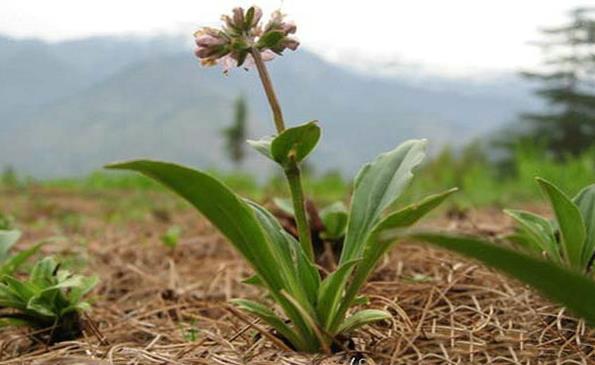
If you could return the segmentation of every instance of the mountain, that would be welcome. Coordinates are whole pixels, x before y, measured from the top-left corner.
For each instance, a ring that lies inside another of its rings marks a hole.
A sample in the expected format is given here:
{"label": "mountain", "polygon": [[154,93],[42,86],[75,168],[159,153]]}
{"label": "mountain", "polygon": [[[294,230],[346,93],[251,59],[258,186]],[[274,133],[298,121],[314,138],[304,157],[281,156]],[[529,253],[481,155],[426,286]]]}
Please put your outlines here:
{"label": "mountain", "polygon": [[[229,166],[225,161],[221,130],[231,121],[233,100],[242,94],[247,98],[250,109],[250,134],[253,139],[273,132],[265,98],[254,71],[234,70],[225,78],[217,68],[203,69],[193,57],[191,46],[179,38],[94,38],[56,43],[0,37],[0,165],[13,165],[21,172],[39,177],[53,177],[83,174],[99,168],[107,162],[136,157],[147,157],[173,160],[202,167]],[[422,80],[404,75],[389,77],[362,72],[328,62],[305,49],[279,58],[269,65],[289,125],[317,119],[324,128],[324,141],[313,157],[313,164],[320,169],[336,168],[351,175],[363,162],[409,138],[429,138],[435,148],[446,143],[458,145],[496,129],[513,120],[518,113],[536,105],[525,85],[512,74],[490,81],[440,79],[434,75]],[[245,168],[250,171],[265,171],[268,164],[252,153]]]}

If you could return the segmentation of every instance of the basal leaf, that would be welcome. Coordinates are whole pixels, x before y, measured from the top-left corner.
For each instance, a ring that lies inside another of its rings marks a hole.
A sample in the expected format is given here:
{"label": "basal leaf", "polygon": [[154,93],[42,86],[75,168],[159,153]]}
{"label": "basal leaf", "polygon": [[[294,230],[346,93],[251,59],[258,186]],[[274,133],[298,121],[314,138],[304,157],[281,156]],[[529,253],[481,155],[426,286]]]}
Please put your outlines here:
{"label": "basal leaf", "polygon": [[363,310],[355,313],[346,319],[341,325],[338,330],[338,333],[347,333],[352,331],[367,324],[384,320],[390,319],[392,318],[391,314],[385,311],[379,310],[370,309],[366,310]]}
{"label": "basal leaf", "polygon": [[273,159],[283,166],[293,157],[297,163],[305,159],[317,145],[321,135],[321,130],[316,121],[313,121],[296,127],[289,128],[285,130],[272,140],[270,149]]}
{"label": "basal leaf", "polygon": [[417,233],[410,234],[411,237],[475,259],[485,264],[510,275],[515,278],[533,287],[543,295],[563,305],[580,317],[588,321],[591,325],[595,325],[595,282],[576,272],[546,261],[496,245],[486,241],[469,237],[434,233]]}
{"label": "basal leaf", "polygon": [[357,266],[351,282],[348,287],[344,298],[329,329],[333,333],[337,330],[349,308],[375,267],[380,258],[386,253],[396,240],[391,238],[387,239],[383,239],[379,236],[385,231],[409,227],[415,223],[442,203],[452,194],[458,190],[457,187],[443,192],[428,196],[421,201],[410,205],[389,215],[380,221],[374,228],[373,233],[366,244],[361,263]]}
{"label": "basal leaf", "polygon": [[317,308],[319,317],[323,322],[325,330],[329,328],[334,318],[337,305],[344,293],[344,287],[346,278],[353,268],[360,260],[354,260],[341,264],[338,268],[322,281],[319,291]]}
{"label": "basal leaf", "polygon": [[160,182],[178,194],[190,203],[198,210],[222,232],[234,246],[251,264],[269,288],[278,291],[285,287],[283,280],[276,267],[276,262],[271,245],[251,208],[245,202],[218,180],[205,173],[171,163],[145,160],[138,160],[109,165],[107,168],[137,171]]}
{"label": "basal leaf", "polygon": [[273,312],[263,305],[249,300],[241,299],[236,299],[231,301],[234,304],[239,308],[252,314],[258,317],[272,327],[294,345],[297,349],[302,349],[306,347],[306,345],[299,335],[293,331],[285,321],[280,318]]}
{"label": "basal leaf", "polygon": [[378,221],[383,211],[391,205],[402,193],[408,185],[413,177],[413,171],[422,161],[425,156],[426,140],[411,140],[403,143],[390,152],[379,155],[374,161],[365,165],[356,177],[355,184],[346,236],[340,261],[345,262],[356,258],[361,254],[366,241],[374,226]]}
{"label": "basal leaf", "polygon": [[561,247],[565,257],[571,267],[580,270],[584,270],[583,251],[586,235],[585,227],[581,213],[576,205],[561,191],[553,184],[541,178],[536,178],[548,197],[554,211],[559,226],[562,239]]}

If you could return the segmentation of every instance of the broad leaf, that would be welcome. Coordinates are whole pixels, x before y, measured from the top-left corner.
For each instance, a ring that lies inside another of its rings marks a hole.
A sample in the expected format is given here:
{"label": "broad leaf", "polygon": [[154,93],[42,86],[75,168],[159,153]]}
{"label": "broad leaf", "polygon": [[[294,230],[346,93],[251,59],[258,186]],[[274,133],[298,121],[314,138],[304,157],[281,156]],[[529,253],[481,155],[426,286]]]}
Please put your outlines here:
{"label": "broad leaf", "polygon": [[583,189],[573,200],[579,209],[582,215],[586,230],[586,237],[582,257],[584,263],[588,264],[595,253],[595,183]]}
{"label": "broad leaf", "polygon": [[273,159],[283,166],[287,165],[292,158],[299,162],[305,159],[317,145],[321,135],[321,130],[316,121],[314,121],[295,127],[289,128],[285,130],[272,140],[270,149]]}
{"label": "broad leaf", "polygon": [[559,226],[562,239],[562,250],[571,267],[580,270],[584,269],[583,254],[583,248],[586,236],[585,226],[580,212],[576,205],[561,191],[553,184],[541,178],[536,178],[548,197],[554,211]]}
{"label": "broad leaf", "polygon": [[171,163],[143,160],[111,164],[106,168],[137,171],[160,182],[178,194],[190,203],[198,210],[227,237],[232,244],[251,264],[269,288],[278,291],[285,287],[283,280],[276,267],[276,260],[273,254],[271,245],[251,208],[245,202],[218,180],[205,173]]}
{"label": "broad leaf", "polygon": [[588,321],[591,325],[595,325],[595,282],[574,271],[566,269],[557,265],[510,249],[495,245],[487,241],[464,236],[460,236],[432,233],[412,233],[411,237],[458,253],[476,259],[485,264],[506,273],[531,286],[545,296],[565,306],[577,315]]}
{"label": "broad leaf", "polygon": [[[362,168],[355,179],[355,184],[347,230],[339,263],[340,268],[347,263],[360,259],[366,244],[373,230],[381,215],[403,192],[413,177],[413,171],[422,161],[425,155],[426,140],[411,140],[403,143],[392,151],[380,155],[373,161]],[[319,304],[320,309],[319,313],[325,320],[325,329],[329,330],[338,317],[336,317],[338,306],[353,267],[351,265],[347,270],[337,271],[326,279],[335,281],[328,286],[337,289],[333,291],[323,291]]]}
{"label": "broad leaf", "polygon": [[341,257],[341,263],[357,258],[361,253],[364,245],[374,226],[384,210],[390,206],[402,193],[408,185],[413,177],[413,171],[422,161],[425,156],[426,140],[411,140],[401,144],[394,150],[380,155],[373,161],[362,168],[356,177],[347,232]]}

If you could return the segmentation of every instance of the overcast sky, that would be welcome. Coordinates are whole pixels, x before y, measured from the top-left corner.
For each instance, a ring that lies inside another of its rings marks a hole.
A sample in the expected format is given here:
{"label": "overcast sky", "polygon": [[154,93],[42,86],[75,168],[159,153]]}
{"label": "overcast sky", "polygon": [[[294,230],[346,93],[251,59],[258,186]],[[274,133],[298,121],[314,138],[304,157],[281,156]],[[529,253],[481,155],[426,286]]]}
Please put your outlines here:
{"label": "overcast sky", "polygon": [[[574,7],[592,4],[592,0],[449,0],[365,0],[258,0],[266,12],[281,7],[298,25],[298,35],[303,45],[329,58],[346,62],[374,61],[383,64],[420,64],[432,72],[451,74],[472,74],[484,71],[506,71],[534,65],[539,62],[539,51],[526,43],[539,38],[539,26],[557,25],[565,20],[567,11]],[[231,0],[96,0],[0,0],[0,33],[21,37],[39,37],[53,41],[97,35],[124,34],[191,33],[199,26],[218,24],[219,16],[236,5],[251,6],[255,1]]]}

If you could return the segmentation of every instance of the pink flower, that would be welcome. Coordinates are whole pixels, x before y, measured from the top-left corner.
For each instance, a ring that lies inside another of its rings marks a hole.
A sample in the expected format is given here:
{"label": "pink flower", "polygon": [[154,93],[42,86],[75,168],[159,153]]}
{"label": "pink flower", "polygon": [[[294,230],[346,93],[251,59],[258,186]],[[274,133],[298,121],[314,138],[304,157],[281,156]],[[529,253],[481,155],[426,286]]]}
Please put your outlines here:
{"label": "pink flower", "polygon": [[285,15],[278,11],[273,12],[264,29],[259,25],[262,18],[262,10],[257,7],[252,7],[245,11],[242,7],[237,7],[232,10],[232,14],[222,16],[225,25],[219,29],[207,27],[201,29],[194,34],[196,43],[195,56],[201,60],[201,64],[207,66],[220,65],[226,74],[233,67],[243,67],[247,69],[254,66],[253,51],[260,52],[263,61],[271,61],[276,55],[281,55],[285,49],[295,50],[299,47],[299,43],[295,38],[287,36],[296,32],[297,28],[294,22],[284,20]]}

